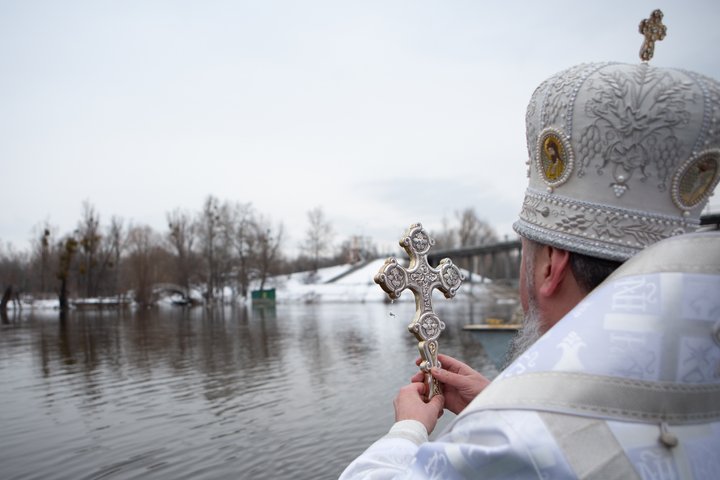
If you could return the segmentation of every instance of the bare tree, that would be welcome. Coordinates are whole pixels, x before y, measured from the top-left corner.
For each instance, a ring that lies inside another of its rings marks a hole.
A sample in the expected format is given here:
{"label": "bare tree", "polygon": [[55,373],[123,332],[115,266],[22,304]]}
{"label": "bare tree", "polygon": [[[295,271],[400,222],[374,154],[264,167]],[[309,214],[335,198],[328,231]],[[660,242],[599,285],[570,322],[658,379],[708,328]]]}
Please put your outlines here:
{"label": "bare tree", "polygon": [[139,304],[145,306],[152,304],[153,300],[152,295],[152,287],[156,280],[157,265],[153,256],[155,250],[159,242],[157,235],[149,226],[131,226],[128,231],[127,243],[128,255],[127,260],[130,273],[132,278],[132,282],[135,292],[135,301]]}
{"label": "bare tree", "polygon": [[321,257],[330,251],[332,239],[334,235],[333,229],[331,224],[325,217],[322,207],[318,206],[307,213],[309,224],[306,234],[306,238],[302,248],[311,259],[312,263],[312,268],[315,273],[318,270]]}
{"label": "bare tree", "polygon": [[175,257],[175,263],[176,281],[189,294],[191,278],[193,273],[194,259],[194,244],[197,236],[196,231],[197,225],[192,221],[191,214],[176,208],[175,210],[167,214],[168,228],[167,240],[170,245]]}
{"label": "bare tree", "polygon": [[28,275],[28,270],[29,258],[26,253],[17,251],[13,248],[11,244],[7,244],[3,249],[0,244],[0,284],[2,287],[0,305],[0,314],[5,315],[8,303],[12,301],[19,307],[19,295],[24,289],[29,280]]}
{"label": "bare tree", "polygon": [[94,256],[95,258],[92,278],[86,279],[91,282],[92,296],[99,295],[117,295],[119,292],[119,268],[124,242],[123,233],[124,235],[123,221],[119,218],[113,215],[110,225],[107,226],[105,234],[100,236],[100,243]]}
{"label": "bare tree", "polygon": [[197,229],[202,250],[206,274],[205,273],[206,289],[205,297],[209,305],[213,302],[219,281],[220,271],[219,257],[218,253],[221,229],[221,206],[219,200],[210,194],[206,199],[197,221]]}
{"label": "bare tree", "polygon": [[256,223],[254,210],[250,203],[237,203],[230,208],[232,222],[228,230],[232,232],[232,242],[234,250],[236,281],[239,287],[240,293],[244,299],[247,296],[249,284],[251,277],[252,265],[255,254],[257,237],[255,234],[256,230]]}
{"label": "bare tree", "polygon": [[263,290],[267,279],[270,274],[275,273],[274,268],[279,260],[280,254],[280,246],[282,242],[283,234],[284,229],[282,223],[278,224],[274,231],[271,226],[271,222],[261,217],[255,223],[255,231],[257,250],[256,260],[258,277],[260,281],[259,289]]}
{"label": "bare tree", "polygon": [[480,219],[473,207],[468,207],[460,212],[456,212],[456,217],[459,224],[457,231],[459,246],[477,246],[497,241],[497,235],[492,227],[486,222]]}
{"label": "bare tree", "polygon": [[57,276],[60,283],[58,295],[61,316],[67,312],[69,305],[68,299],[70,276],[73,264],[73,260],[79,245],[78,241],[73,236],[68,235],[58,244],[58,267]]}
{"label": "bare tree", "polygon": [[43,229],[43,233],[39,243],[40,243],[40,288],[41,292],[45,292],[47,284],[46,280],[47,272],[49,265],[50,256],[51,234],[50,228],[46,227]]}
{"label": "bare tree", "polygon": [[53,240],[56,236],[55,232],[56,228],[52,227],[47,221],[35,227],[33,237],[31,241],[31,252],[32,257],[31,261],[33,276],[30,286],[34,291],[45,293],[50,289],[51,262],[54,251]]}
{"label": "bare tree", "polygon": [[112,282],[111,280],[110,291],[118,296],[120,292],[120,270],[122,254],[125,244],[123,221],[120,217],[113,216],[107,232],[105,246],[105,260],[103,264],[113,269]]}
{"label": "bare tree", "polygon": [[432,237],[435,239],[437,248],[442,249],[449,249],[470,246],[477,246],[497,241],[497,235],[492,227],[486,222],[478,217],[477,213],[473,207],[468,207],[461,211],[456,211],[455,216],[457,223],[457,227],[451,227],[447,219],[443,217],[443,229],[439,232],[432,232]]}
{"label": "bare tree", "polygon": [[235,261],[234,254],[235,235],[233,206],[227,201],[220,206],[219,213],[219,224],[218,241],[215,254],[218,267],[218,272],[216,284],[220,291],[221,301],[225,302],[226,287],[230,287],[233,293],[232,298],[237,294],[235,275]]}
{"label": "bare tree", "polygon": [[84,201],[82,218],[77,228],[80,249],[79,268],[80,275],[83,282],[86,297],[97,296],[97,276],[98,262],[97,255],[101,243],[102,237],[100,233],[100,218],[94,207],[88,201]]}

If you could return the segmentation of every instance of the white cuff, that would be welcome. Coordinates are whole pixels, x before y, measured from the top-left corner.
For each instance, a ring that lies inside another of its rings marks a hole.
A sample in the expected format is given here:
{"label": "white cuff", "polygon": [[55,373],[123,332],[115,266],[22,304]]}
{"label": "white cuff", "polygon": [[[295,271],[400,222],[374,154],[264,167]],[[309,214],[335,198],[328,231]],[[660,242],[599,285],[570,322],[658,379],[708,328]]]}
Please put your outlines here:
{"label": "white cuff", "polygon": [[419,421],[409,419],[411,420],[405,420],[399,421],[394,424],[385,438],[402,438],[410,441],[418,446],[428,441],[428,433],[424,425]]}

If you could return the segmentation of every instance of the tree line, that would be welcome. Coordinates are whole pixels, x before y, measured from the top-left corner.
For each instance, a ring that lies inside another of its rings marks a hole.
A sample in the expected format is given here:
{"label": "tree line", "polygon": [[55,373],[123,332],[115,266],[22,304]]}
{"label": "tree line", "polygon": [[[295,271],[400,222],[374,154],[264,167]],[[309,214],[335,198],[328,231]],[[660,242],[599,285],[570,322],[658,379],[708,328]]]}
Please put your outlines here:
{"label": "tree line", "polygon": [[[379,257],[377,249],[370,239],[359,236],[349,237],[336,246],[333,242],[335,234],[321,207],[307,211],[307,230],[294,259],[285,254],[285,234],[282,222],[274,222],[247,203],[222,201],[210,194],[196,212],[176,208],[166,214],[167,226],[161,233],[147,225],[125,222],[115,215],[105,224],[96,209],[89,201],[84,201],[76,230],[62,233],[47,221],[34,231],[29,251],[17,251],[9,246],[0,249],[0,283],[3,293],[0,309],[4,311],[9,301],[19,301],[20,295],[30,295],[34,298],[58,298],[62,309],[66,309],[70,298],[114,297],[132,300],[141,305],[151,305],[155,300],[155,286],[159,284],[175,285],[185,292],[200,291],[206,304],[246,297],[251,287],[263,289],[270,276],[302,271],[314,272],[323,267]],[[452,227],[446,219],[440,232],[431,232],[439,248],[478,245],[498,240],[494,230],[478,217],[471,207],[455,214],[457,225]]]}

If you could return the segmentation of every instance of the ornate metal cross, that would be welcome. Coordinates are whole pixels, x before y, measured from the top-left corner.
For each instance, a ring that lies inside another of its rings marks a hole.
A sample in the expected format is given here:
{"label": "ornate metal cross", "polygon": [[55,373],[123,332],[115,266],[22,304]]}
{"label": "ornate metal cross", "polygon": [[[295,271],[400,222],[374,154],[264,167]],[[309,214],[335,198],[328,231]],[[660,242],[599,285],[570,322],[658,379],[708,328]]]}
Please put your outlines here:
{"label": "ornate metal cross", "polygon": [[412,321],[407,328],[416,337],[421,357],[420,369],[425,372],[426,400],[428,401],[436,394],[441,393],[440,387],[430,373],[430,368],[441,365],[437,359],[438,347],[438,339],[445,326],[432,309],[432,292],[436,288],[444,294],[446,298],[452,298],[465,278],[448,257],[442,260],[437,268],[430,267],[426,256],[434,242],[423,228],[421,224],[417,223],[410,226],[399,243],[410,257],[410,263],[407,269],[399,265],[396,258],[388,258],[374,278],[391,299],[397,299],[406,288],[412,291],[415,297],[416,311]]}
{"label": "ornate metal cross", "polygon": [[642,61],[647,62],[652,58],[654,54],[655,42],[663,40],[666,36],[667,28],[662,22],[663,14],[661,10],[657,9],[653,11],[648,19],[643,19],[639,25],[639,32],[645,36],[644,40],[640,50],[640,57]]}

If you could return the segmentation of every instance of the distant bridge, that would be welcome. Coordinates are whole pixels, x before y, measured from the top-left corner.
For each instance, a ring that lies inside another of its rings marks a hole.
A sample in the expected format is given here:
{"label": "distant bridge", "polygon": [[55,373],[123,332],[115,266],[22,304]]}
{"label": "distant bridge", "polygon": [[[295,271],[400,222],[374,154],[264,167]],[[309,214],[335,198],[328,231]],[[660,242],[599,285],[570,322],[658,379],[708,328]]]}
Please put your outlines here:
{"label": "distant bridge", "polygon": [[[521,241],[517,239],[477,246],[431,251],[428,255],[428,259],[431,265],[436,265],[444,258],[451,258],[456,265],[471,272],[471,277],[467,281],[473,282],[472,273],[494,280],[515,283],[519,277],[521,254]],[[702,215],[700,219],[701,227],[705,230],[720,230],[720,213]]]}
{"label": "distant bridge", "polygon": [[471,272],[471,277],[467,281],[477,280],[472,277],[473,272],[487,278],[512,283],[518,279],[521,259],[521,241],[518,239],[477,246],[434,251],[428,254],[428,260],[432,265],[436,265],[444,258],[451,258],[456,265]]}
{"label": "distant bridge", "polygon": [[176,293],[180,294],[184,296],[188,296],[188,291],[186,288],[176,284],[170,283],[155,283],[152,288],[153,293],[160,293],[165,292],[172,293]]}
{"label": "distant bridge", "polygon": [[176,294],[181,296],[183,300],[179,300],[179,303],[183,304],[191,302],[190,296],[188,291],[186,288],[176,284],[170,283],[157,283],[152,286],[152,293],[155,301],[161,294]]}

